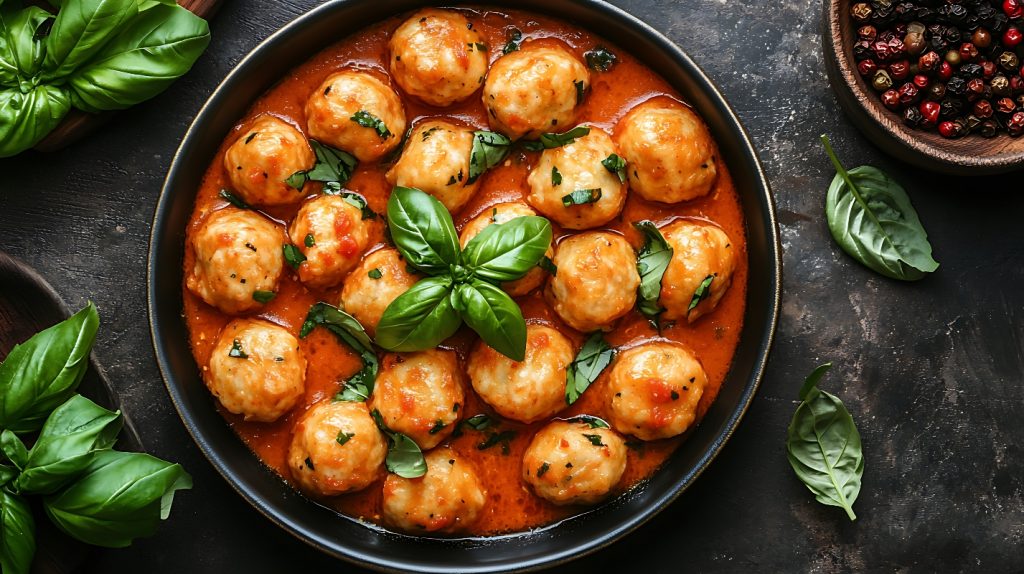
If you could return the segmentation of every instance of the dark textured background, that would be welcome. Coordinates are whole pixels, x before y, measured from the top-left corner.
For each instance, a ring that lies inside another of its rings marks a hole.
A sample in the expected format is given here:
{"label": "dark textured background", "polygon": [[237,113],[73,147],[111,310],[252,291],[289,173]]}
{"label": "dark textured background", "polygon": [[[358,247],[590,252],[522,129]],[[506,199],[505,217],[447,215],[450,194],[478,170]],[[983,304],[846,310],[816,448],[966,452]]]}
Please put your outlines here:
{"label": "dark textured background", "polygon": [[[1024,195],[1019,177],[965,179],[931,175],[886,158],[841,115],[823,73],[818,1],[735,2],[723,0],[613,0],[679,42],[720,86],[749,130],[775,191],[785,253],[784,307],[777,340],[763,385],[737,434],[692,490],[638,532],[565,570],[649,572],[1021,571],[1024,566],[1024,375]],[[156,99],[115,116],[103,131],[56,155],[27,154],[0,162],[0,248],[34,265],[76,309],[92,298],[104,317],[96,350],[150,451],[183,463],[195,478],[195,489],[178,496],[171,518],[154,537],[123,550],[93,552],[86,572],[212,572],[351,571],[347,564],[326,558],[274,527],[240,499],[203,458],[174,412],[153,359],[145,309],[145,261],[151,217],[166,168],[191,118],[227,71],[264,37],[318,2],[229,0],[212,23],[213,43],[190,74]],[[827,132],[848,167],[868,162],[885,169],[905,185],[929,233],[941,269],[920,283],[902,284],[873,275],[840,252],[829,237],[823,214],[824,193],[833,172],[816,138]],[[859,424],[867,460],[855,524],[838,509],[819,505],[793,475],[784,455],[785,432],[801,381],[814,366],[830,359],[836,366],[822,386],[842,397]]]}

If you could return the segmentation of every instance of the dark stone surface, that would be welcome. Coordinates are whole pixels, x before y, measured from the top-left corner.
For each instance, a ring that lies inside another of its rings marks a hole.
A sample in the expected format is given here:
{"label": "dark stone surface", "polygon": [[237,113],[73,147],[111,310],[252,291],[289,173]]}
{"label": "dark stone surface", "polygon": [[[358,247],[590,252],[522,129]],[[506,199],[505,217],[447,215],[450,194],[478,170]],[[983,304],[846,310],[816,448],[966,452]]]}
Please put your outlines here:
{"label": "dark stone surface", "polygon": [[[566,570],[582,572],[773,571],[816,572],[853,571],[1020,571],[1024,563],[1024,426],[1019,421],[1024,391],[1024,202],[1019,176],[981,179],[932,176],[886,158],[841,115],[823,73],[818,0],[770,2],[614,0],[683,45],[721,87],[751,134],[775,190],[785,251],[785,294],[782,320],[766,379],[747,417],[723,453],[688,493],[636,534]],[[195,489],[178,496],[172,516],[156,536],[127,549],[94,551],[85,572],[213,572],[350,571],[352,567],[320,555],[276,528],[241,500],[203,458],[174,412],[154,363],[145,310],[145,260],[151,216],[166,168],[189,121],[225,73],[261,39],[317,2],[229,0],[213,23],[214,43],[192,72],[156,99],[116,115],[103,131],[56,155],[30,153],[0,162],[0,248],[39,268],[74,308],[94,299],[104,320],[96,350],[152,453],[183,463],[195,478]],[[844,255],[829,238],[823,214],[824,193],[833,172],[816,138],[828,132],[847,166],[870,163],[885,169],[905,185],[929,232],[941,269],[920,283],[904,284],[876,276]],[[831,359],[836,365],[822,386],[843,398],[859,425],[866,455],[864,483],[854,524],[838,509],[819,505],[793,475],[784,455],[785,432],[802,378],[817,364]]]}

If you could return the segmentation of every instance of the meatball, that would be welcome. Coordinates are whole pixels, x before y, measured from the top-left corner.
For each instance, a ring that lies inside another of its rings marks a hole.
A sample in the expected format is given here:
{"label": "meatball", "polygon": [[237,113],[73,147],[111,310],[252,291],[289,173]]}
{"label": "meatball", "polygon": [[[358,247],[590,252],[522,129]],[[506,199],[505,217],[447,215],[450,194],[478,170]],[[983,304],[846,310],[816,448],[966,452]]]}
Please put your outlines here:
{"label": "meatball", "polygon": [[299,201],[303,196],[302,192],[285,183],[288,178],[297,172],[311,169],[315,165],[316,157],[305,137],[299,130],[282,120],[268,115],[262,115],[225,151],[223,162],[232,186],[245,201],[251,204],[266,206],[289,204]]}
{"label": "meatball", "polygon": [[333,496],[364,489],[383,475],[387,446],[386,440],[371,417],[365,404],[360,402],[326,401],[313,406],[295,425],[288,455],[288,462],[292,477],[306,491],[323,496]]}
{"label": "meatball", "polygon": [[286,328],[261,320],[235,319],[224,327],[212,352],[206,377],[206,383],[212,393],[228,411],[245,416],[245,420],[271,423],[291,409],[304,394],[306,361],[299,347],[298,340]]}
{"label": "meatball", "polygon": [[556,313],[570,326],[580,331],[609,330],[613,322],[630,311],[634,305],[640,278],[636,268],[636,256],[630,244],[620,236],[605,232],[585,232],[565,239],[558,246],[554,260],[558,272],[549,280],[546,295]]}
{"label": "meatball", "polygon": [[405,92],[431,105],[444,107],[468,98],[480,87],[487,72],[488,62],[488,51],[483,39],[462,14],[448,10],[426,9],[418,12],[403,23],[393,34],[389,42],[391,75]]}
{"label": "meatball", "polygon": [[375,329],[387,307],[399,296],[412,287],[422,276],[412,271],[395,248],[384,248],[367,255],[349,275],[345,281],[341,296],[341,307],[356,318],[370,334],[374,335]]}
{"label": "meatball", "polygon": [[[662,317],[667,320],[686,319],[691,322],[715,309],[719,301],[730,286],[735,268],[735,251],[727,234],[717,226],[682,220],[668,226],[661,231],[673,250],[673,255],[663,277],[660,303],[665,309]],[[696,295],[700,302],[690,311],[690,305]],[[696,292],[710,278],[701,296]]]}
{"label": "meatball", "polygon": [[368,72],[349,70],[330,75],[312,94],[305,105],[308,132],[313,139],[352,153],[358,160],[366,162],[376,160],[391,151],[399,145],[406,128],[405,112],[398,94],[389,86]]}
{"label": "meatball", "polygon": [[619,124],[617,142],[628,165],[629,187],[648,200],[669,203],[691,200],[706,195],[712,190],[717,178],[715,145],[706,126],[699,116],[688,107],[670,100],[660,99],[644,103],[630,111]]}
{"label": "meatball", "polygon": [[526,358],[521,363],[510,359],[480,341],[469,356],[467,370],[473,387],[477,394],[500,415],[507,418],[527,423],[550,417],[566,407],[566,369],[575,357],[574,347],[568,338],[553,328],[536,324],[527,324]]}
{"label": "meatball", "polygon": [[469,181],[470,157],[472,152],[474,135],[472,131],[445,121],[428,121],[417,125],[402,151],[400,158],[386,175],[389,184],[420,189],[438,199],[450,212],[455,213],[471,198],[480,180]]}
{"label": "meatball", "polygon": [[[627,196],[627,186],[614,171],[608,169],[601,163],[618,152],[610,136],[601,129],[590,127],[590,133],[565,146],[543,151],[539,161],[528,177],[530,193],[527,199],[538,211],[568,229],[585,229],[600,226],[612,220],[622,211]],[[591,198],[598,198],[588,203],[565,205],[565,198],[577,190],[589,190]]]}
{"label": "meatball", "polygon": [[605,428],[594,428],[586,422],[556,421],[549,424],[536,433],[524,454],[522,465],[522,475],[525,482],[530,485],[538,496],[558,505],[577,504],[594,504],[607,496],[619,481],[625,470],[627,459],[627,448],[623,440],[615,431]]}
{"label": "meatball", "polygon": [[425,450],[434,447],[453,432],[464,400],[464,378],[455,352],[433,349],[414,353],[385,355],[381,363],[380,370],[370,402],[370,408],[379,411],[387,427],[394,431],[405,434]]}
{"label": "meatball", "polygon": [[535,138],[544,133],[558,131],[575,123],[577,108],[590,84],[589,72],[584,64],[567,49],[558,44],[525,44],[521,49],[502,56],[493,64],[484,86],[483,102],[488,111],[490,127],[514,139],[524,137]]}
{"label": "meatball", "polygon": [[225,208],[209,214],[191,238],[195,256],[193,267],[187,278],[187,287],[207,303],[228,314],[239,314],[261,306],[262,294],[274,293],[284,265],[282,249],[285,239],[284,229],[255,212],[233,208]]}
{"label": "meatball", "polygon": [[383,515],[388,522],[399,528],[413,533],[434,532],[450,533],[464,531],[474,523],[483,509],[486,501],[486,492],[475,471],[468,461],[460,460],[454,452],[447,448],[438,448],[424,455],[428,471],[422,478],[408,479],[392,474],[387,477],[383,491]]}
{"label": "meatball", "polygon": [[294,218],[289,229],[290,240],[307,258],[298,266],[298,276],[303,283],[316,288],[326,288],[339,283],[358,262],[369,241],[369,226],[362,218],[362,210],[346,201],[343,197],[335,195],[321,195],[305,203]]}
{"label": "meatball", "polygon": [[621,353],[614,364],[609,379],[608,393],[611,397],[610,421],[616,429],[625,434],[631,434],[642,440],[654,440],[676,436],[686,431],[694,421],[699,401],[707,384],[707,377],[702,366],[693,354],[675,343],[654,342],[638,346]]}
{"label": "meatball", "polygon": [[[492,206],[470,221],[464,227],[460,236],[460,241],[463,248],[486,227],[493,223],[502,224],[519,217],[538,215],[534,210],[525,204],[517,202],[499,204]],[[517,297],[525,295],[540,286],[546,277],[546,272],[539,267],[530,270],[521,279],[501,284],[502,289],[512,297]],[[547,258],[552,258],[554,253],[553,249],[549,248],[546,254]]]}

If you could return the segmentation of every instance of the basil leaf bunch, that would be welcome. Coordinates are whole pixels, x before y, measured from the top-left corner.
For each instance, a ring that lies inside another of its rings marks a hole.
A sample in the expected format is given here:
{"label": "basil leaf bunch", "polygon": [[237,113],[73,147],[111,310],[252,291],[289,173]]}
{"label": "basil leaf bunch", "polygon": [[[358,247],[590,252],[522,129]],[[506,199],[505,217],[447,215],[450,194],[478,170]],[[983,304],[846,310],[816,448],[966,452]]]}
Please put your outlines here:
{"label": "basil leaf bunch", "polygon": [[599,376],[611,362],[615,355],[615,350],[604,340],[602,332],[599,331],[590,336],[567,369],[566,402],[569,405],[573,404]]}
{"label": "basil leaf bunch", "polygon": [[800,392],[801,401],[788,427],[787,446],[788,459],[797,476],[815,496],[820,503],[843,508],[851,520],[857,519],[852,507],[860,491],[864,465],[860,435],[849,412],[839,398],[818,388],[818,383],[830,367],[831,362],[818,367],[806,380]]}
{"label": "basil leaf bunch", "polygon": [[417,478],[423,476],[428,469],[420,447],[410,438],[405,434],[391,430],[386,425],[381,414],[377,409],[372,409],[371,415],[380,430],[388,438],[389,446],[385,460],[385,464],[389,472],[404,478]]}
{"label": "basil leaf bunch", "polygon": [[392,351],[416,351],[432,348],[455,333],[463,322],[478,333],[485,342],[499,352],[517,361],[525,359],[526,325],[519,307],[497,284],[519,279],[539,263],[550,245],[552,237],[551,225],[545,218],[534,216],[519,217],[504,223],[488,225],[461,250],[451,216],[439,201],[418,189],[395,187],[388,203],[388,219],[392,240],[409,265],[427,276],[393,301],[386,309],[377,327],[375,340],[379,346]]}
{"label": "basil leaf bunch", "polygon": [[585,136],[590,133],[590,128],[585,126],[578,126],[564,133],[546,133],[541,135],[537,141],[525,141],[523,147],[530,151],[541,151],[545,149],[553,149],[571,144],[577,139]]}
{"label": "basil leaf bunch", "polygon": [[919,280],[940,266],[932,257],[932,249],[924,229],[904,189],[884,172],[872,166],[860,166],[847,171],[839,161],[826,136],[822,135],[821,140],[837,172],[828,190],[826,198],[826,215],[831,235],[844,251],[867,267],[887,277],[908,281]]}
{"label": "basil leaf bunch", "polygon": [[641,281],[638,291],[638,308],[644,316],[656,322],[664,310],[659,302],[664,274],[672,258],[674,251],[655,224],[648,220],[638,222],[634,222],[632,226],[645,235],[645,243],[639,252],[637,262],[637,268]]}
{"label": "basil leaf bunch", "polygon": [[157,95],[190,69],[209,43],[210,35],[206,21],[171,2],[145,2],[138,0],[66,0],[61,2],[56,16],[37,6],[21,7],[17,1],[0,2],[0,157],[8,157],[32,147],[54,129],[73,106],[88,113],[127,108]]}
{"label": "basil leaf bunch", "polygon": [[373,391],[379,368],[379,363],[370,338],[361,324],[351,315],[322,301],[312,306],[300,330],[299,337],[304,338],[318,326],[326,328],[351,349],[358,353],[363,363],[363,367],[343,383],[341,392],[336,396],[335,400],[354,402],[362,402],[367,400]]}

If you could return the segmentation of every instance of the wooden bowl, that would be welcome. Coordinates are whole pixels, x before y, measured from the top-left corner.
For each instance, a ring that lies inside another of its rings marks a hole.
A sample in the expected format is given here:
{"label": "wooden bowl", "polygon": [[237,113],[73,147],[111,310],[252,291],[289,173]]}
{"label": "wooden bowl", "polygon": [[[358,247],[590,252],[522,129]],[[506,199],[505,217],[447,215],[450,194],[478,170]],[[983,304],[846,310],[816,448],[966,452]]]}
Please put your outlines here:
{"label": "wooden bowl", "polygon": [[935,132],[911,128],[905,125],[900,116],[884,107],[879,97],[857,71],[853,51],[855,29],[850,14],[851,0],[823,0],[823,31],[822,38],[829,80],[845,112],[866,137],[887,153],[901,160],[927,170],[957,175],[984,175],[1008,172],[1024,168],[1024,137],[1015,138],[1002,134],[990,139],[975,135],[954,139],[947,139]]}
{"label": "wooden bowl", "polygon": [[[116,112],[89,113],[72,108],[60,123],[45,137],[36,144],[33,149],[45,152],[57,151],[81,139],[106,123]],[[178,0],[178,4],[199,16],[208,20],[212,17],[221,3],[221,0]],[[46,3],[37,4],[47,7]]]}

